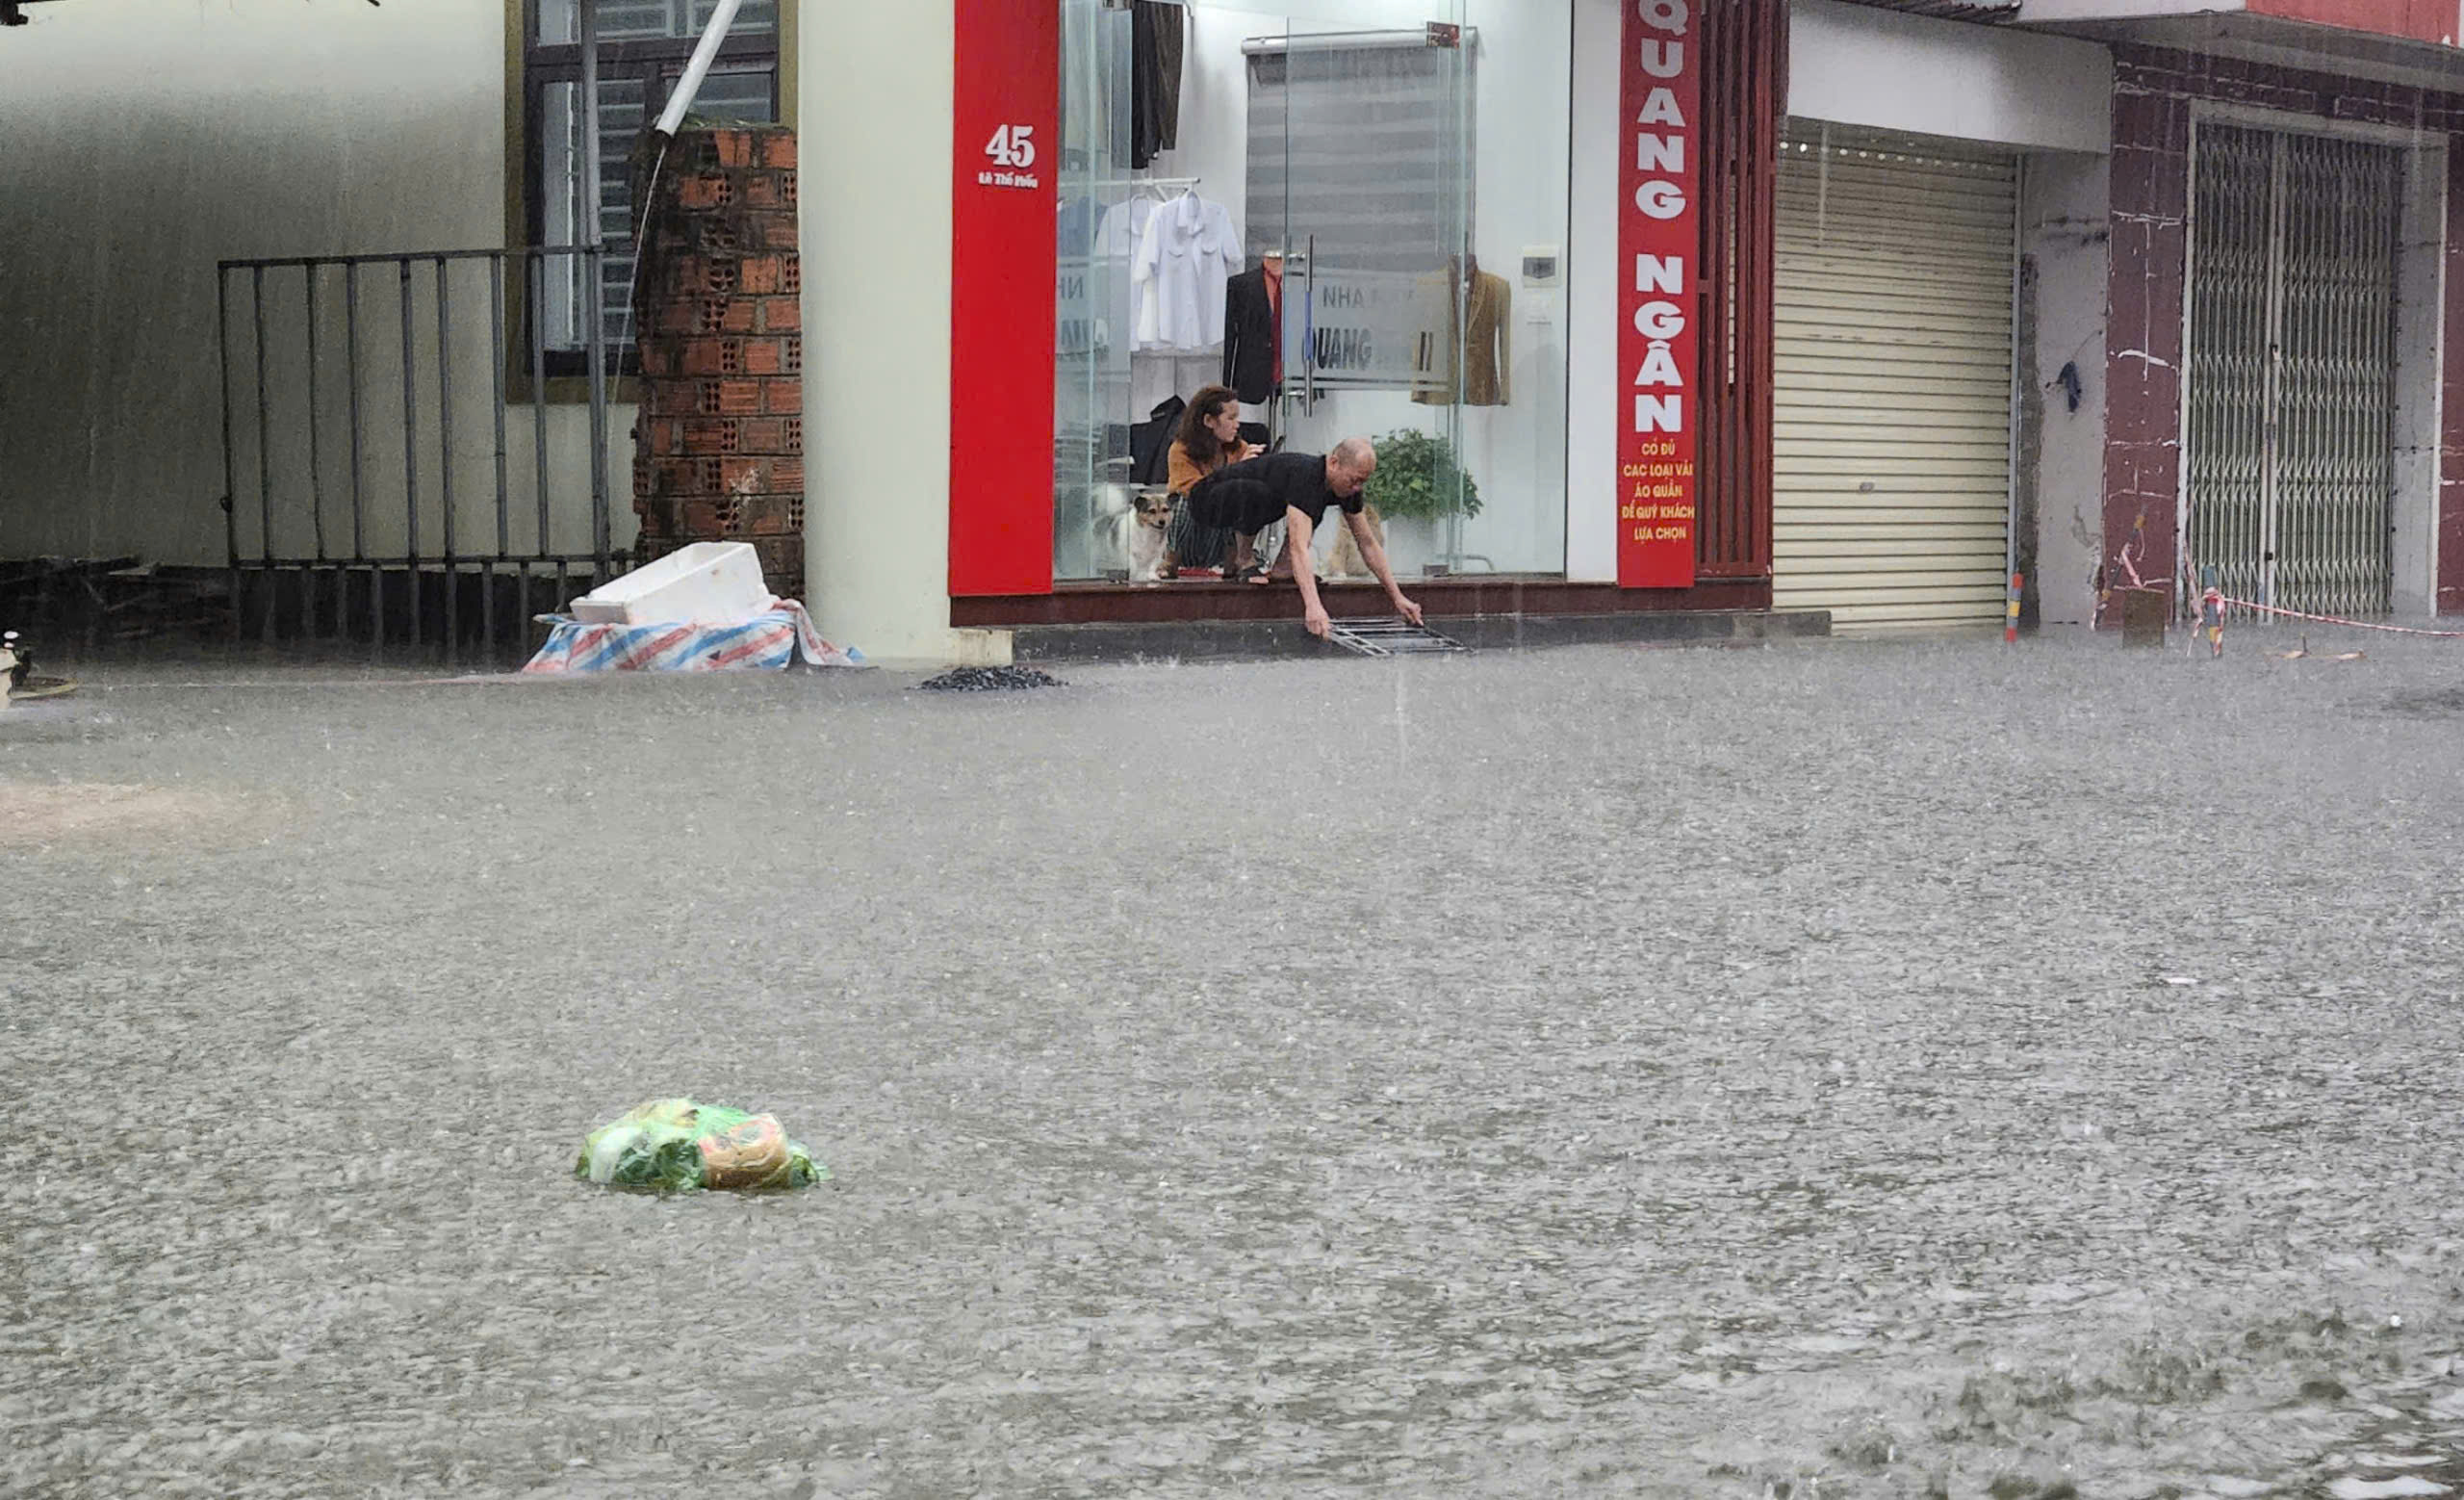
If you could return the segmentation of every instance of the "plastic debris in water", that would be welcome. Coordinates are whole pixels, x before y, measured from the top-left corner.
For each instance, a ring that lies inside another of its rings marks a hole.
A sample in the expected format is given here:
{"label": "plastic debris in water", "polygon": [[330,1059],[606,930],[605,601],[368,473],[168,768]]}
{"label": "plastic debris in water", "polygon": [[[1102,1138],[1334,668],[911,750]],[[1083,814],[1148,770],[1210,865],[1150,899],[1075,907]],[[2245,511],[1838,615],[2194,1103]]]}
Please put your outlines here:
{"label": "plastic debris in water", "polygon": [[65,696],[76,691],[76,685],[72,679],[34,675],[35,657],[17,631],[12,630],[0,634],[0,676],[5,676],[5,686],[0,686],[0,702],[37,699]]}
{"label": "plastic debris in water", "polygon": [[829,1179],[829,1172],[801,1144],[787,1138],[776,1117],[696,1103],[688,1098],[649,1101],[589,1135],[575,1167],[576,1177],[605,1185],[681,1191],[701,1189],[761,1190],[803,1186]]}

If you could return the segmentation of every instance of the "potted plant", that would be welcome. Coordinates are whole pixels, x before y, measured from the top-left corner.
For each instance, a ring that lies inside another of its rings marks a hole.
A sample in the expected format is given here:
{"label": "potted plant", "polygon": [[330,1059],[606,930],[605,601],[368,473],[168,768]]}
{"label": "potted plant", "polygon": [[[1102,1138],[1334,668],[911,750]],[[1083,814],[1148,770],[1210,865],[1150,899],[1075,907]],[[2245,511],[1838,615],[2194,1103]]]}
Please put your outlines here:
{"label": "potted plant", "polygon": [[1437,521],[1457,513],[1467,517],[1478,515],[1482,504],[1475,481],[1460,466],[1450,444],[1445,437],[1406,427],[1374,440],[1378,466],[1364,490],[1367,501],[1385,519]]}

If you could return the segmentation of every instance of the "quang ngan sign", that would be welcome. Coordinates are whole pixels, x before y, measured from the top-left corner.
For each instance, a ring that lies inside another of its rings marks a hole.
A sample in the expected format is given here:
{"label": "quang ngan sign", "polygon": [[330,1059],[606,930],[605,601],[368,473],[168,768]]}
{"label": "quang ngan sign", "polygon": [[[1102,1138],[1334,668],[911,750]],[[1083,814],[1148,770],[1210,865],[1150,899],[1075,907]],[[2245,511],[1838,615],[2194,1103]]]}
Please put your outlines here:
{"label": "quang ngan sign", "polygon": [[1699,426],[1698,362],[1699,156],[1695,127],[1700,106],[1699,0],[1628,0],[1623,16],[1621,49],[1620,371],[1618,470],[1618,582],[1628,588],[1684,588],[1695,582],[1697,487],[1696,442]]}

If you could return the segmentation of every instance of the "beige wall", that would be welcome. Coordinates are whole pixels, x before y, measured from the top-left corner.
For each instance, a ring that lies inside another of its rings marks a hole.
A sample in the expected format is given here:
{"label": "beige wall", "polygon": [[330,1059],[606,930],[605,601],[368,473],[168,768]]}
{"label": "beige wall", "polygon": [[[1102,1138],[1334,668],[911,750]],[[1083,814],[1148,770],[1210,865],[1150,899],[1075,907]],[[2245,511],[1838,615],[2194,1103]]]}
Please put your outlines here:
{"label": "beige wall", "polygon": [[825,636],[858,646],[878,662],[937,661],[1004,649],[997,640],[950,630],[948,599],[951,213],[954,18],[953,0],[806,0],[801,30],[803,136],[800,192],[805,296],[808,591]]}
{"label": "beige wall", "polygon": [[[0,556],[140,554],[167,562],[220,562],[224,555],[216,283],[217,260],[498,246],[503,239],[505,23],[502,0],[419,0],[377,7],[331,0],[81,0],[30,9],[30,25],[0,33]],[[465,535],[494,535],[493,423],[487,418],[487,356],[475,346],[456,355],[455,484]],[[399,411],[399,321],[386,269],[362,287],[362,317],[396,340],[362,356],[373,385],[366,400]],[[273,382],[290,407],[272,438],[278,484],[305,488],[307,474],[305,406],[277,362]],[[628,411],[610,414],[617,542],[629,538]],[[559,469],[578,468],[585,447],[580,410],[550,413]],[[341,489],[347,432],[338,409],[321,421],[323,487]],[[527,414],[514,414],[516,504],[529,504]],[[399,486],[399,427],[390,425],[370,482]],[[434,378],[434,311],[423,303],[420,361]],[[252,503],[253,437],[242,423],[244,509]],[[328,498],[327,528],[347,527],[347,500]],[[339,400],[340,366],[321,367],[327,400]],[[325,307],[340,317],[339,280]]]}

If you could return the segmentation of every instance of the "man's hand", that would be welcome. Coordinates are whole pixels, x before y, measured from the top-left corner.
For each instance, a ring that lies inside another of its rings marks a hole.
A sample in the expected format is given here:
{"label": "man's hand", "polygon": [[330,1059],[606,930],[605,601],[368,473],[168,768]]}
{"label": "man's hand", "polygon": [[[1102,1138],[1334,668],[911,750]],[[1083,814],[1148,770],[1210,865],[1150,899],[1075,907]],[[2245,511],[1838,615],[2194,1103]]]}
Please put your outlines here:
{"label": "man's hand", "polygon": [[1330,617],[1322,606],[1313,601],[1304,610],[1304,627],[1311,635],[1321,639],[1326,638],[1330,630]]}
{"label": "man's hand", "polygon": [[1417,603],[1399,593],[1393,595],[1393,603],[1399,614],[1416,628],[1424,625],[1424,611]]}

